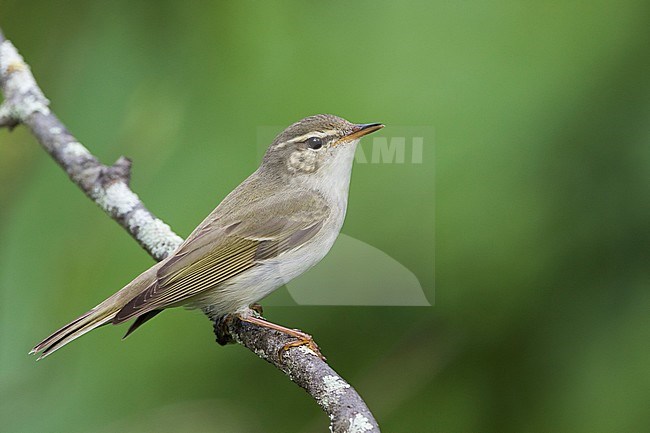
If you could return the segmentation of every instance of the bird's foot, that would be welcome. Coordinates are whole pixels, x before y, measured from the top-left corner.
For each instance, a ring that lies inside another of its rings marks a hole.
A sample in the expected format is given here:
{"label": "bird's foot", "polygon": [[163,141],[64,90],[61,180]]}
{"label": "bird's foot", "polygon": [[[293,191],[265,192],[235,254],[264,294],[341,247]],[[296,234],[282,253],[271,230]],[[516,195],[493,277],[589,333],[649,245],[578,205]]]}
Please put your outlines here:
{"label": "bird's foot", "polygon": [[318,346],[311,335],[301,332],[303,331],[295,330],[291,330],[294,334],[288,334],[292,336],[297,339],[293,341],[286,344],[279,350],[279,355],[281,358],[283,353],[293,347],[305,346],[314,353],[325,362],[326,358],[322,354]]}
{"label": "bird's foot", "polygon": [[279,325],[273,323],[261,318],[250,316],[239,316],[240,320],[278,331],[296,339],[289,342],[282,346],[278,352],[279,359],[281,358],[285,352],[294,347],[305,346],[316,355],[323,360],[326,360],[312,336],[296,329],[292,329]]}

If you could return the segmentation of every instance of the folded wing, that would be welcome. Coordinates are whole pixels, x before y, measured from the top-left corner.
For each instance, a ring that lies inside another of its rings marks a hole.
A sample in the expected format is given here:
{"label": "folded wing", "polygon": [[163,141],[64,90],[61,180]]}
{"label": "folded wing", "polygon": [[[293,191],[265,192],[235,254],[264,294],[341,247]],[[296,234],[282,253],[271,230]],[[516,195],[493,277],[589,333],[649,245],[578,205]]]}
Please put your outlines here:
{"label": "folded wing", "polygon": [[315,193],[305,192],[302,197],[293,196],[291,200],[265,199],[252,206],[236,218],[221,219],[217,218],[206,219],[174,254],[164,262],[158,270],[156,281],[124,306],[111,321],[116,324],[153,311],[190,302],[195,297],[221,284],[264,261],[270,259],[297,248],[311,240],[320,230],[329,213],[329,209],[322,198]]}

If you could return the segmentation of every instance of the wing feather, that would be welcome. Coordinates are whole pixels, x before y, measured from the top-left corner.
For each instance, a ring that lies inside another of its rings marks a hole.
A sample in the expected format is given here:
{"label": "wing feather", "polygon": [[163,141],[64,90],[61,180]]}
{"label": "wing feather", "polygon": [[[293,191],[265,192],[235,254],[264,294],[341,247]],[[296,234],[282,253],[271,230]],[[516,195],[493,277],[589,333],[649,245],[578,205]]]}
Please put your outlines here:
{"label": "wing feather", "polygon": [[[264,201],[248,210],[239,218],[226,223],[212,215],[205,220],[181,246],[158,270],[156,282],[135,297],[121,309],[115,317],[112,323],[121,323],[135,316],[140,316],[149,312],[190,302],[192,298],[223,283],[263,261],[273,258],[301,246],[319,232],[329,211],[323,199],[311,192],[309,197],[290,201]],[[295,202],[304,204],[300,209],[295,209]]]}

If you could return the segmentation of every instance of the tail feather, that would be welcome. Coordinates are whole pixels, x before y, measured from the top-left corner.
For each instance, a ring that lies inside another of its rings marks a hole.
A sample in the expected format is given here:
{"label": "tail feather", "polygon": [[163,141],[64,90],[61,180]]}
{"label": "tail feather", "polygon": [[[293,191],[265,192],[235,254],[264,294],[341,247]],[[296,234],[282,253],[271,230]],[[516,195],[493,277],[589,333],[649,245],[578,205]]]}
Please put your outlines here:
{"label": "tail feather", "polygon": [[75,339],[88,332],[111,321],[117,311],[93,309],[87,312],[68,324],[64,326],[36,345],[29,353],[34,354],[40,353],[38,360],[44,358]]}
{"label": "tail feather", "polygon": [[56,339],[67,330],[77,323],[85,318],[92,313],[92,310],[85,313],[76,319],[64,326],[59,329],[42,341],[31,350],[29,354],[33,354],[40,351],[51,342]]}
{"label": "tail feather", "polygon": [[[162,263],[158,263],[141,274],[128,284],[103,302],[55,332],[38,344],[31,350],[30,354],[40,354],[39,359],[43,358],[84,334],[96,328],[111,322],[122,308],[136,296],[156,281],[157,270]],[[136,320],[129,333],[154,316],[158,312],[151,312],[141,319]]]}

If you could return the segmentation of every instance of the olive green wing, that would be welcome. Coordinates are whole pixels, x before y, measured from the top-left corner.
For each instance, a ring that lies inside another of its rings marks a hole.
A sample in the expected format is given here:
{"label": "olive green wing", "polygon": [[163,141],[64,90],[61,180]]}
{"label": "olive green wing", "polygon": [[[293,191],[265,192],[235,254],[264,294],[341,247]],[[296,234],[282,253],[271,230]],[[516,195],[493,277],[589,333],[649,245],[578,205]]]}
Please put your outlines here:
{"label": "olive green wing", "polygon": [[273,258],[301,246],[319,232],[329,213],[329,208],[320,196],[310,193],[288,200],[264,200],[248,209],[238,218],[230,217],[227,221],[217,218],[207,218],[188,239],[158,270],[156,280],[146,289],[126,304],[113,319],[113,323],[117,324],[152,311],[179,305],[200,294],[221,284],[255,266],[261,261]]}

